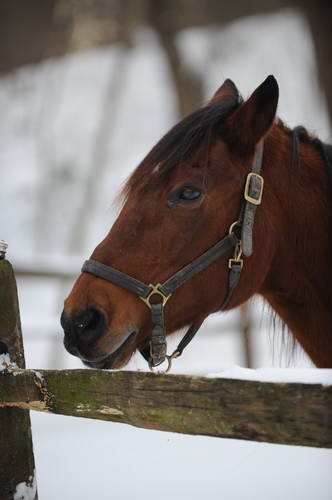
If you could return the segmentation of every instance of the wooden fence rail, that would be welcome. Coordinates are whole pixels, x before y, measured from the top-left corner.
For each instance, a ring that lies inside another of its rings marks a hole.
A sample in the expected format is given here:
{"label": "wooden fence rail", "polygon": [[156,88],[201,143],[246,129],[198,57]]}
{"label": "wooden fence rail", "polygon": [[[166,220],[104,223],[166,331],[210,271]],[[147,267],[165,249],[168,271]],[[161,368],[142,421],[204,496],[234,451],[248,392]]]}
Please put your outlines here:
{"label": "wooden fence rail", "polygon": [[52,413],[120,422],[140,427],[183,433],[261,441],[274,443],[332,448],[332,385],[293,383],[266,383],[251,381],[176,375],[166,375],[138,372],[112,372],[101,370],[25,370],[15,278],[10,263],[0,259],[0,353],[3,363],[0,367],[0,500],[15,500],[19,498],[37,499],[29,411],[34,410]]}
{"label": "wooden fence rail", "polygon": [[12,369],[0,375],[0,405],[60,414],[120,422],[146,428],[189,434],[195,434],[296,445],[332,448],[332,387],[319,384],[285,383],[266,383],[242,380],[176,375],[167,375],[139,372],[110,372],[99,370],[26,370]]}

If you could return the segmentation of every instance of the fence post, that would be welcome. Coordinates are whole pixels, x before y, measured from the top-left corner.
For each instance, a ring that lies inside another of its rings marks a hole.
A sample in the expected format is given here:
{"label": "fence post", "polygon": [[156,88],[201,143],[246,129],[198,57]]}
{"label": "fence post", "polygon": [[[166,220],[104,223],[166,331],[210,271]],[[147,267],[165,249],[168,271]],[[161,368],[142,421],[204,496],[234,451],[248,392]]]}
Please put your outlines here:
{"label": "fence post", "polygon": [[[38,500],[35,473],[35,469],[29,411],[15,408],[0,408],[0,500]],[[20,368],[25,368],[24,350],[21,331],[20,318],[17,294],[16,282],[11,264],[4,257],[6,247],[0,241],[0,356],[5,363],[10,359],[11,363],[15,363]]]}

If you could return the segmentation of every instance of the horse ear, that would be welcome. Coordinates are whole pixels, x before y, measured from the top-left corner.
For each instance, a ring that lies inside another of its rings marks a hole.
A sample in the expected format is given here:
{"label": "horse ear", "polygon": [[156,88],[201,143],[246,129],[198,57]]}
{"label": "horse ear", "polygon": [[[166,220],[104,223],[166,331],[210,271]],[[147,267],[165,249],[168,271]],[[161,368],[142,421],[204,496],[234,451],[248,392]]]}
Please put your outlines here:
{"label": "horse ear", "polygon": [[228,130],[230,142],[244,150],[252,150],[259,141],[266,135],[273,123],[275,116],[278,102],[279,92],[278,85],[274,76],[270,75],[266,79],[253,93],[248,100],[243,103],[226,121]]}
{"label": "horse ear", "polygon": [[232,80],[230,79],[226,79],[222,85],[220,86],[211,99],[208,104],[215,104],[219,101],[226,96],[228,97],[232,97],[238,101],[239,99],[239,92],[236,86]]}

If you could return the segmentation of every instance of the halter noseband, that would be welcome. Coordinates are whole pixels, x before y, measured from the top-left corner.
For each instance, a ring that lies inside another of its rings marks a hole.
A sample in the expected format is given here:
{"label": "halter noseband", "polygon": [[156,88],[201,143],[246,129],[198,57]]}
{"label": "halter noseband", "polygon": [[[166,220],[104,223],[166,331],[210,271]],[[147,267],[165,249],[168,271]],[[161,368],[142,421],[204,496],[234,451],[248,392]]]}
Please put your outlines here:
{"label": "halter noseband", "polygon": [[[167,359],[168,365],[166,372],[170,369],[172,359],[181,355],[184,349],[192,339],[204,321],[206,316],[200,318],[192,324],[175,350],[171,355],[167,355],[166,329],[164,319],[164,309],[173,292],[234,247],[234,256],[228,260],[229,275],[227,289],[222,303],[218,311],[221,311],[227,307],[238,283],[243,266],[242,253],[246,256],[250,256],[252,252],[252,234],[255,215],[257,207],[261,202],[264,180],[260,174],[263,160],[263,142],[258,144],[251,170],[246,179],[243,201],[238,219],[230,226],[229,233],[198,257],[171,276],[163,283],[153,284],[148,285],[120,271],[92,259],[84,261],[82,272],[89,273],[118,285],[137,295],[151,310],[152,326],[151,339],[149,345],[139,351],[148,362],[151,370]],[[236,233],[236,228],[241,231],[241,238]],[[157,296],[158,302],[153,301]]]}

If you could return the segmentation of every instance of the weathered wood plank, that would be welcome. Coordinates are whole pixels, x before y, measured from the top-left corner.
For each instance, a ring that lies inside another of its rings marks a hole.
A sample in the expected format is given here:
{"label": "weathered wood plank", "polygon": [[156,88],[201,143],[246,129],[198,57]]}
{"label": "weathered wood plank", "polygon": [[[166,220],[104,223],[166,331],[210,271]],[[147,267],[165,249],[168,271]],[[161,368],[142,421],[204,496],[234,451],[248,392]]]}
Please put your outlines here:
{"label": "weathered wood plank", "polygon": [[[30,418],[28,410],[23,411],[16,408],[0,408],[0,500],[12,500],[15,494],[29,492],[31,498],[37,499],[35,476],[35,468],[32,443]],[[0,354],[9,353],[10,359],[22,369],[25,367],[24,352],[21,331],[19,309],[17,295],[16,284],[12,268],[9,262],[5,260],[0,260]]]}
{"label": "weathered wood plank", "polygon": [[37,372],[32,370],[19,371],[15,371],[0,376],[0,405],[7,405],[60,414],[121,422],[140,427],[190,434],[196,434],[303,446],[332,447],[332,387],[318,384],[284,383],[267,383],[239,380],[170,375],[136,372],[110,372],[98,370],[41,370]]}

